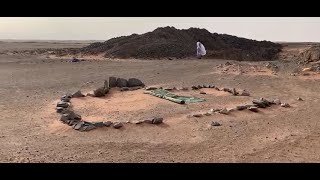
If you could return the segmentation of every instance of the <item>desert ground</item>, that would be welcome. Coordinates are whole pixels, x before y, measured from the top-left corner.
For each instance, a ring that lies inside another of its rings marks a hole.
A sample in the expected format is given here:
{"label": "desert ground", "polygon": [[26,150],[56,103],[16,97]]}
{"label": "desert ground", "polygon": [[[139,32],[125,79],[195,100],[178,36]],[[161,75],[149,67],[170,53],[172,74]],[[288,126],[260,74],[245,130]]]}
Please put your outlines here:
{"label": "desert ground", "polygon": [[[89,58],[75,64],[64,58],[51,58],[44,56],[23,54],[18,51],[42,48],[74,48],[86,46],[88,42],[7,42],[0,42],[0,145],[0,162],[136,162],[140,163],[149,162],[250,162],[320,162],[320,132],[319,87],[320,74],[315,74],[291,76],[297,67],[297,63],[289,60],[283,61],[273,61],[279,68],[276,73],[267,68],[267,61],[253,62],[212,59],[158,60],[121,59],[99,59]],[[143,89],[122,92],[115,88],[103,98],[88,97],[71,99],[73,107],[85,120],[96,121],[133,121],[155,116],[165,118],[160,125],[127,123],[120,129],[105,127],[86,132],[79,132],[60,122],[55,109],[57,103],[62,95],[80,90],[86,93],[102,85],[111,76],[129,78],[140,78],[147,86],[166,87],[189,87],[189,91],[176,91],[177,94],[206,98],[205,102],[181,105],[143,93]],[[190,116],[195,113],[204,112],[214,108],[230,108],[261,98],[276,99],[289,103],[290,107],[273,106],[263,109],[256,113],[247,110],[241,111],[233,111],[229,114],[215,114],[198,118]],[[225,87],[248,90],[251,96],[234,96],[229,93],[206,88],[202,89],[207,94],[200,94],[200,90],[191,90],[192,85],[214,84],[219,87]],[[303,49],[305,44],[296,45],[284,51],[284,55],[290,57],[286,53]],[[211,126],[212,121],[220,122],[221,126]],[[299,96],[303,101],[298,101]]]}

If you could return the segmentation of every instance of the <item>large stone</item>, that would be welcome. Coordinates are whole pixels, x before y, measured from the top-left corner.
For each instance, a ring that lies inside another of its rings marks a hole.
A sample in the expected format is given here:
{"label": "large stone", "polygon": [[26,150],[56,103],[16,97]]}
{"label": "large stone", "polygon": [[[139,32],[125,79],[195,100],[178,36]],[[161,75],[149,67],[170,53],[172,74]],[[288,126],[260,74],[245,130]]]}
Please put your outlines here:
{"label": "large stone", "polygon": [[117,87],[121,87],[119,88],[124,87],[128,87],[128,81],[126,79],[122,78],[118,78],[117,81]]}
{"label": "large stone", "polygon": [[57,103],[57,107],[68,108],[70,104],[67,102],[65,102],[61,101]]}
{"label": "large stone", "polygon": [[57,107],[56,110],[57,113],[61,113],[65,108],[61,107]]}
{"label": "large stone", "polygon": [[109,127],[113,124],[112,123],[111,121],[105,121],[107,122],[103,122],[104,126]]}
{"label": "large stone", "polygon": [[161,124],[163,122],[163,118],[156,117],[156,119],[155,117],[152,121],[152,124]]}
{"label": "large stone", "polygon": [[202,117],[204,115],[200,114],[194,114],[191,116],[196,117]]}
{"label": "large stone", "polygon": [[113,76],[109,77],[109,86],[110,88],[118,86],[117,85],[117,78],[115,77],[111,77]]}
{"label": "large stone", "polygon": [[60,121],[61,119],[61,121],[72,120],[79,120],[77,121],[81,120],[81,115],[75,113],[72,111],[67,112],[69,113],[62,114]]}
{"label": "large stone", "polygon": [[230,111],[228,109],[224,108],[223,109],[219,111],[219,113],[223,114],[227,114],[225,115],[229,114]]}
{"label": "large stone", "polygon": [[101,87],[95,90],[94,91],[94,96],[97,97],[101,97],[105,96],[105,88],[103,87]]}
{"label": "large stone", "polygon": [[144,123],[147,123],[152,124],[153,120],[153,118],[151,118],[143,120]]}
{"label": "large stone", "polygon": [[121,122],[117,122],[113,124],[113,127],[116,129],[118,129],[124,126],[123,125]]}
{"label": "large stone", "polygon": [[258,112],[258,107],[252,106],[247,109],[253,112]]}
{"label": "large stone", "polygon": [[84,123],[83,121],[79,121],[79,122],[73,125],[73,129],[78,130],[80,130],[82,126]]}
{"label": "large stone", "polygon": [[70,102],[71,98],[67,97],[61,97],[61,99],[59,99],[63,102]]}
{"label": "large stone", "polygon": [[240,111],[248,108],[246,107],[248,106],[242,105],[238,106],[236,106],[236,109]]}
{"label": "large stone", "polygon": [[136,78],[129,78],[128,81],[128,87],[129,87],[144,86],[143,82],[140,80]]}
{"label": "large stone", "polygon": [[104,127],[105,126],[103,122],[93,122],[92,124],[97,127]]}
{"label": "large stone", "polygon": [[78,91],[73,94],[72,93],[72,98],[80,97],[84,97],[86,96],[82,94],[80,90],[78,90]]}
{"label": "large stone", "polygon": [[250,96],[250,94],[247,90],[243,90],[238,94],[241,96]]}
{"label": "large stone", "polygon": [[110,87],[109,86],[108,80],[105,80],[104,83],[104,87],[105,89]]}
{"label": "large stone", "polygon": [[267,106],[264,101],[258,100],[253,100],[252,103],[255,104],[260,108],[266,108]]}

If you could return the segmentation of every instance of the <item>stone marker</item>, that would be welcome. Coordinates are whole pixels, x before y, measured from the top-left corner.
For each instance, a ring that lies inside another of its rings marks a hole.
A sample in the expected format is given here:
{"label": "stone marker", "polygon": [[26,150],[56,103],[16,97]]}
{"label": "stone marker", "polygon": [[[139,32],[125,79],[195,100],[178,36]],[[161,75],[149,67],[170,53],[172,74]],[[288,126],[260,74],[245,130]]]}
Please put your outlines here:
{"label": "stone marker", "polygon": [[110,77],[109,78],[109,87],[112,88],[117,86],[117,78],[112,76]]}
{"label": "stone marker", "polygon": [[136,78],[129,78],[128,81],[128,87],[145,86],[144,85],[141,80],[140,80]]}
{"label": "stone marker", "polygon": [[119,88],[124,87],[128,87],[128,81],[126,79],[122,78],[118,78],[117,81],[117,85],[116,83],[117,87],[121,87]]}
{"label": "stone marker", "polygon": [[73,94],[72,93],[72,98],[80,97],[84,97],[86,96],[82,94],[80,90],[78,90],[78,91]]}
{"label": "stone marker", "polygon": [[103,126],[109,127],[113,124],[112,123],[111,121],[106,121],[102,123],[105,125]]}
{"label": "stone marker", "polygon": [[116,129],[118,129],[124,126],[123,125],[121,122],[117,122],[113,124],[113,127]]}
{"label": "stone marker", "polygon": [[101,97],[105,96],[105,88],[103,87],[101,87],[95,90],[94,91],[94,97]]}

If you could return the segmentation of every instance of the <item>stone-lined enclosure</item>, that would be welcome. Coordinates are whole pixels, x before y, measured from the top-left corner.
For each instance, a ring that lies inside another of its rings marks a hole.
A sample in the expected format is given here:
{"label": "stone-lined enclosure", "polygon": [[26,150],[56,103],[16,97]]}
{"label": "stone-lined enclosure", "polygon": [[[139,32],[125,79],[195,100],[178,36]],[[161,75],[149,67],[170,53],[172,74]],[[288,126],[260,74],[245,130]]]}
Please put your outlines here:
{"label": "stone-lined enclosure", "polygon": [[[123,122],[114,122],[110,121],[98,122],[92,122],[84,121],[80,115],[74,112],[71,105],[71,98],[96,97],[102,97],[109,93],[110,88],[120,88],[119,91],[132,91],[137,90],[143,88],[148,92],[158,89],[163,89],[169,91],[187,91],[190,89],[186,87],[180,88],[175,88],[177,87],[169,88],[145,87],[145,84],[140,80],[136,78],[131,78],[127,80],[123,78],[109,77],[109,80],[105,80],[104,85],[94,90],[92,94],[90,92],[86,95],[82,94],[80,90],[72,94],[67,94],[61,97],[60,102],[57,103],[56,108],[57,113],[61,114],[60,120],[61,122],[70,126],[74,129],[80,131],[89,131],[97,128],[104,127],[111,127],[118,129],[124,126]],[[227,115],[230,111],[235,110],[239,110],[239,111],[247,109],[253,112],[258,112],[258,108],[265,108],[270,106],[273,104],[280,104],[284,107],[289,107],[289,104],[285,103],[281,104],[280,100],[276,99],[272,101],[269,101],[263,98],[259,100],[253,100],[252,104],[240,105],[234,108],[210,109],[211,110],[202,114],[195,114],[191,116],[196,117],[209,116],[215,113],[219,113]],[[191,89],[195,91],[196,90],[200,90],[200,95],[201,94],[206,94],[200,89],[205,88],[212,88],[218,91],[224,91],[229,93],[235,96],[250,96],[250,93],[246,90],[237,90],[234,88],[220,88],[214,85],[199,85],[197,86],[192,86]],[[163,123],[163,117],[153,117],[142,120],[136,121],[135,120],[135,124],[147,123],[152,124],[159,124]],[[127,121],[126,123],[131,123],[131,121]]]}

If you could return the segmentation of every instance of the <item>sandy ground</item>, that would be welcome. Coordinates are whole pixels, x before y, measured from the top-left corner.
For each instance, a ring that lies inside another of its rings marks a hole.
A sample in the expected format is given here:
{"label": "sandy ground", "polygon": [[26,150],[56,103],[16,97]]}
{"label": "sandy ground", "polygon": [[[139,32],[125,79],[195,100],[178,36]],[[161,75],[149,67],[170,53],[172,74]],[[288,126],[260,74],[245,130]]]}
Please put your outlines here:
{"label": "sandy ground", "polygon": [[[319,78],[312,74],[305,78],[290,75],[295,65],[289,61],[275,62],[281,69],[275,74],[265,68],[266,62],[240,62],[228,61],[233,64],[228,70],[216,67],[227,61],[206,59],[198,60],[159,60],[155,61],[135,60],[108,60],[98,61],[90,60],[77,63],[71,63],[63,59],[48,59],[43,57],[0,54],[0,114],[0,162],[320,162],[319,107]],[[135,77],[141,79],[149,86],[176,87],[189,87],[200,84],[213,84],[220,87],[226,87],[249,90],[251,97],[233,96],[229,94],[211,89],[203,89],[208,94],[201,94],[197,91],[174,92],[183,95],[190,95],[205,98],[206,102],[184,105],[180,105],[142,93],[143,90],[120,92],[115,89],[104,98],[86,97],[72,100],[73,107],[85,120],[96,121],[108,120],[125,122],[147,118],[151,116],[160,116],[164,118],[164,123],[160,125],[142,124],[127,124],[119,130],[107,127],[87,132],[78,132],[59,122],[59,115],[55,113],[54,107],[59,97],[68,92],[74,92],[81,89],[84,93],[102,85],[109,76],[114,76],[126,78]],[[228,115],[218,114],[197,118],[187,116],[193,113],[205,112],[212,108],[233,107],[261,97],[277,98],[290,104],[290,108],[275,106],[261,110],[258,114],[248,111],[235,111]],[[1,50],[14,51],[42,47],[55,47],[56,44],[42,42],[25,44],[0,44]],[[211,121],[219,121],[223,126],[210,127]],[[68,47],[78,47],[82,45],[69,43]],[[296,101],[299,96],[304,101]]]}

